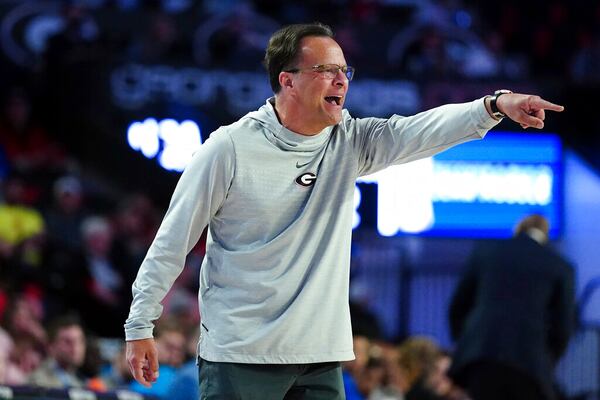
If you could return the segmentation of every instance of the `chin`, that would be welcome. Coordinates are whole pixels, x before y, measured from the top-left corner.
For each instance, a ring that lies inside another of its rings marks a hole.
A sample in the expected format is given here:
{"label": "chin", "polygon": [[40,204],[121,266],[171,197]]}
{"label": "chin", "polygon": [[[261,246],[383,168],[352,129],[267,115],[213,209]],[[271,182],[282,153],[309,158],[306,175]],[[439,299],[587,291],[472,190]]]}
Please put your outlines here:
{"label": "chin", "polygon": [[342,118],[342,110],[341,108],[338,110],[327,110],[325,114],[326,117],[328,121],[332,124],[336,124],[340,122]]}
{"label": "chin", "polygon": [[340,123],[342,119],[342,113],[340,110],[340,112],[333,115],[332,117],[333,125],[336,125]]}

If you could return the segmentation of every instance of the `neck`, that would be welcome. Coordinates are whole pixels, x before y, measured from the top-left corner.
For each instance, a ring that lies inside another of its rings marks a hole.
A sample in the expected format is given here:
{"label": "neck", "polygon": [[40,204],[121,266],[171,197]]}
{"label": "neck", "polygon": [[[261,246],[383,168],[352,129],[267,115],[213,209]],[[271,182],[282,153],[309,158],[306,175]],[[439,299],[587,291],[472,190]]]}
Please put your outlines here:
{"label": "neck", "polygon": [[287,96],[282,96],[276,95],[274,107],[275,111],[280,123],[286,128],[296,133],[307,136],[313,136],[318,134],[326,127],[312,123],[308,120],[307,116],[302,114],[296,100]]}

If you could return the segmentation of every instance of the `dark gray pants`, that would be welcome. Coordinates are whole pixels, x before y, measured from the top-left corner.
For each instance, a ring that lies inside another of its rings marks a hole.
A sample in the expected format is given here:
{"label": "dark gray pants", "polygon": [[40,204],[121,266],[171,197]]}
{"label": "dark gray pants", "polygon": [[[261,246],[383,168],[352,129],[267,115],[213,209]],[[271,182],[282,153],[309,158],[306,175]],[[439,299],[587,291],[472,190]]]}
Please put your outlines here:
{"label": "dark gray pants", "polygon": [[345,395],[341,369],[341,364],[337,362],[310,364],[248,364],[212,362],[200,359],[199,372],[201,400],[345,400]]}

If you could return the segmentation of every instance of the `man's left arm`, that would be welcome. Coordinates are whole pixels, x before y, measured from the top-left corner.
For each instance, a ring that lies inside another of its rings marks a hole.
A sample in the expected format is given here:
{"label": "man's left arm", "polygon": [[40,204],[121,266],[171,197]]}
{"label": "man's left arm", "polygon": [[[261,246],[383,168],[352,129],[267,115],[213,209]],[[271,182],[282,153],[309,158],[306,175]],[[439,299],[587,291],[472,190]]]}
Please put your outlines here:
{"label": "man's left arm", "polygon": [[[494,116],[490,96],[467,103],[445,105],[407,117],[395,115],[387,119],[373,118],[355,119],[347,118],[347,129],[353,130],[359,165],[359,176],[365,175],[379,171],[389,166],[408,162],[432,156],[451,147],[464,142],[481,138],[502,119]],[[546,109],[562,111],[562,107],[546,101],[537,96],[509,93],[497,97],[495,105],[500,112],[525,127],[542,127]]]}

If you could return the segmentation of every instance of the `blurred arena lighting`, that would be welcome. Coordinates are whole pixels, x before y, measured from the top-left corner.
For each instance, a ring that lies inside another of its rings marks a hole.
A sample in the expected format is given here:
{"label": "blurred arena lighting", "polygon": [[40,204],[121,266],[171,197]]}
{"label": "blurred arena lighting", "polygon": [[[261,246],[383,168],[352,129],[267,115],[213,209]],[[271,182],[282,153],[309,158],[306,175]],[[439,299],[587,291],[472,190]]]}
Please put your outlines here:
{"label": "blurred arena lighting", "polygon": [[129,145],[133,150],[141,152],[146,158],[151,159],[155,158],[162,168],[167,170],[181,172],[189,162],[195,152],[202,143],[201,131],[199,125],[195,122],[190,120],[186,120],[179,122],[173,119],[166,119],[158,121],[154,118],[147,118],[142,122],[136,121],[131,123],[127,130],[127,140]]}
{"label": "blurred arena lighting", "polygon": [[472,18],[470,14],[465,10],[458,10],[455,15],[455,21],[457,25],[461,28],[466,29],[470,29],[472,24]]}
{"label": "blurred arena lighting", "polygon": [[361,192],[358,186],[355,186],[354,197],[354,201],[353,206],[354,204],[353,223],[352,228],[354,229],[358,227],[360,224],[362,219],[360,213],[358,212],[358,208],[361,204],[362,198]]}
{"label": "blurred arena lighting", "polygon": [[[115,106],[125,110],[140,110],[144,107],[157,102],[170,101],[190,106],[203,106],[209,108],[214,107],[215,99],[223,95],[225,110],[233,115],[243,116],[250,109],[260,107],[268,97],[272,96],[272,91],[264,74],[255,72],[239,72],[222,69],[206,70],[191,67],[179,68],[163,64],[149,66],[132,63],[116,67],[111,73],[110,80],[111,93]],[[362,78],[352,82],[352,88],[345,104],[353,116],[379,116],[384,117],[394,113],[410,115],[419,111],[423,104],[418,84],[407,80],[386,80]]]}

